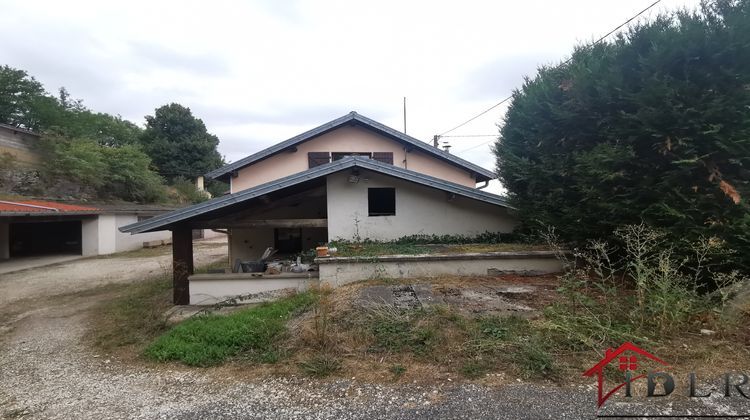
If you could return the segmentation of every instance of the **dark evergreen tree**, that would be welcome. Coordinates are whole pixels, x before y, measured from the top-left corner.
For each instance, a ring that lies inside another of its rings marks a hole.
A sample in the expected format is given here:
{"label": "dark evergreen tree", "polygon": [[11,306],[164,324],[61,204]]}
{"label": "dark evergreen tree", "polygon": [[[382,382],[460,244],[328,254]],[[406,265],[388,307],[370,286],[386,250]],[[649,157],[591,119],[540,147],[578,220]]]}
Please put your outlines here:
{"label": "dark evergreen tree", "polygon": [[194,117],[189,108],[173,103],[156,109],[154,116],[146,116],[147,126],[141,137],[141,143],[144,149],[150,156],[159,173],[164,177],[171,180],[181,177],[192,179],[223,165],[223,160],[217,149],[219,140],[215,135],[208,133],[203,121]]}
{"label": "dark evergreen tree", "polygon": [[587,239],[608,237],[618,225],[642,222],[668,230],[674,242],[710,237],[738,251],[734,262],[747,267],[750,260],[750,50],[750,0],[719,0],[703,4],[699,11],[680,11],[634,27],[611,42],[577,48],[569,61],[557,66],[541,68],[535,78],[526,80],[521,90],[515,92],[495,147],[499,177],[507,189],[526,230],[533,230],[543,224],[554,225],[566,240],[581,242]]}

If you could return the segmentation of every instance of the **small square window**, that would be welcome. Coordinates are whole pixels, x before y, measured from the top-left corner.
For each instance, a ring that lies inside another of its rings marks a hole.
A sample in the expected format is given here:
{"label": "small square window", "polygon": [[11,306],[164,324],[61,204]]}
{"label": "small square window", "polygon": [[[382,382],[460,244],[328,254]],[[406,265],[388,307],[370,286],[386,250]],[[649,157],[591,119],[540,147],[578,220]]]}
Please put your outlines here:
{"label": "small square window", "polygon": [[395,188],[368,188],[368,210],[369,216],[388,216],[395,215]]}

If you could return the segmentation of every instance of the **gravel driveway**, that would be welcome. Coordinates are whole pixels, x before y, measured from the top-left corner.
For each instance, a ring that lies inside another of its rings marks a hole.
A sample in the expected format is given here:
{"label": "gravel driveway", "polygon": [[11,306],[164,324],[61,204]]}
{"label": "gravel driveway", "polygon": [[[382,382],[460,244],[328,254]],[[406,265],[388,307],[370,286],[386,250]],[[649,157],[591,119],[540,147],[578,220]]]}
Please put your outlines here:
{"label": "gravel driveway", "polygon": [[[0,415],[7,418],[102,419],[154,418],[175,419],[236,418],[311,418],[328,419],[351,418],[393,419],[420,418],[509,419],[574,419],[595,417],[595,387],[587,386],[566,388],[519,383],[493,388],[450,382],[429,385],[380,385],[363,383],[355,379],[318,381],[298,377],[286,378],[243,379],[229,375],[227,368],[193,369],[124,363],[93,352],[83,341],[90,309],[105,295],[95,292],[52,299],[48,297],[113,281],[133,281],[160,270],[169,260],[169,255],[145,258],[114,258],[81,260],[0,278],[1,324],[6,332],[0,331]],[[226,256],[226,247],[197,245],[195,258],[202,264]],[[625,407],[614,402],[608,411],[644,413],[655,407],[629,404]],[[741,408],[719,406],[701,402],[704,412],[715,414],[717,409],[736,414]],[[658,413],[675,412],[681,407],[671,404]],[[7,307],[15,307],[14,317],[7,317]]]}

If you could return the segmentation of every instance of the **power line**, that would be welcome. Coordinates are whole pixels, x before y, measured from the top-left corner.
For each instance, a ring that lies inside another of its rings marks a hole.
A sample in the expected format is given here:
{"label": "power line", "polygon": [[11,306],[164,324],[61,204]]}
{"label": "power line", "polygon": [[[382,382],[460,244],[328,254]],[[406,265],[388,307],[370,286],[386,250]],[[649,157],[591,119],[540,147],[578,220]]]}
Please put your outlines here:
{"label": "power line", "polygon": [[439,136],[442,137],[450,138],[471,137],[498,137],[498,134],[471,134],[467,135],[451,135]]}
{"label": "power line", "polygon": [[467,151],[472,150],[485,145],[493,141],[494,140],[489,140],[476,145],[456,152],[453,154],[457,154],[462,153]]}
{"label": "power line", "polygon": [[496,104],[485,110],[475,116],[456,126],[438,135],[440,138],[451,132],[457,129],[462,127],[467,124],[480,117],[501,105],[511,99],[513,95],[510,95]]}
{"label": "power line", "polygon": [[[460,124],[436,136],[441,137],[465,125],[482,116],[506,102],[514,96],[511,93],[511,95],[503,99],[499,102]],[[660,0],[656,0],[651,4],[606,34],[595,41],[592,45],[596,45],[618,30],[632,21],[662,1]],[[563,63],[563,65],[568,63],[573,59],[571,57]]]}

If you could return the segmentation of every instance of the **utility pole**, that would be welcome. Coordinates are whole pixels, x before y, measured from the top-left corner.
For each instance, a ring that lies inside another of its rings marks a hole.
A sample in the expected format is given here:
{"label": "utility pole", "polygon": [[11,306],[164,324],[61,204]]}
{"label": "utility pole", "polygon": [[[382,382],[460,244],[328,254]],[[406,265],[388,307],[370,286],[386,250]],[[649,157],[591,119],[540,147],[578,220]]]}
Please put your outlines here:
{"label": "utility pole", "polygon": [[404,134],[406,134],[406,97],[404,97],[403,100],[403,112],[404,130]]}
{"label": "utility pole", "polygon": [[439,143],[440,135],[434,135],[433,140],[433,146],[437,148],[438,146],[439,148]]}

